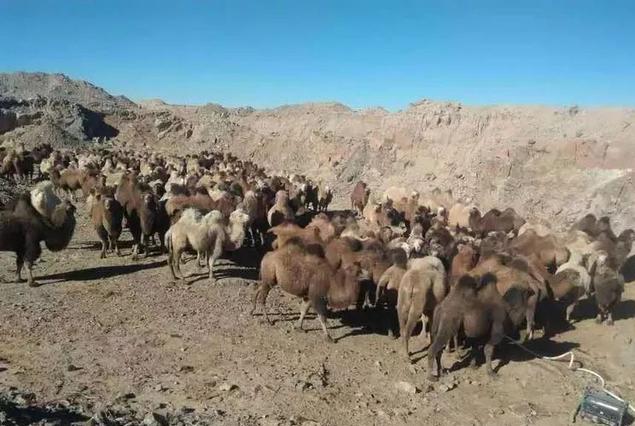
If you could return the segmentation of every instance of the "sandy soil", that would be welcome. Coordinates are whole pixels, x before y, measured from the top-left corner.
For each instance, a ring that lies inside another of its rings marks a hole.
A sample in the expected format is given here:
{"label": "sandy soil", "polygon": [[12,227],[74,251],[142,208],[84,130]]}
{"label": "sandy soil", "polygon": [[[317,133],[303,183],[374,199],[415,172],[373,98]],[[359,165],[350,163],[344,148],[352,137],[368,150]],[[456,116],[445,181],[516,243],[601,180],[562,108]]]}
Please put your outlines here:
{"label": "sandy soil", "polygon": [[[202,275],[186,283],[171,281],[163,254],[133,262],[129,256],[100,259],[95,236],[84,215],[68,250],[58,253],[45,252],[35,269],[41,288],[9,283],[15,271],[13,254],[0,253],[0,276],[3,280],[0,302],[0,391],[13,387],[36,394],[39,402],[64,399],[78,401],[96,409],[135,393],[127,402],[137,410],[158,412],[193,409],[223,424],[304,425],[413,424],[514,424],[567,425],[585,385],[593,382],[589,376],[567,370],[566,364],[539,360],[509,344],[497,349],[498,378],[488,379],[483,367],[476,370],[460,366],[434,385],[426,381],[425,339],[414,337],[415,364],[410,366],[399,351],[399,342],[389,339],[370,315],[334,314],[329,322],[338,343],[326,344],[312,316],[306,324],[308,333],[292,332],[292,322],[297,316],[298,302],[277,290],[271,293],[268,306],[277,322],[271,327],[250,314],[250,301],[257,275],[255,254],[247,249],[230,259],[223,259],[214,285]],[[630,283],[616,312],[614,327],[595,325],[591,305],[585,302],[576,313],[584,318],[550,342],[537,341],[528,345],[533,351],[554,356],[572,349],[585,366],[603,374],[611,388],[630,400],[635,401],[635,284]],[[401,380],[418,387],[414,395],[397,388]],[[444,356],[444,367],[457,366],[454,356]],[[183,270],[193,270],[193,262],[188,262]]]}

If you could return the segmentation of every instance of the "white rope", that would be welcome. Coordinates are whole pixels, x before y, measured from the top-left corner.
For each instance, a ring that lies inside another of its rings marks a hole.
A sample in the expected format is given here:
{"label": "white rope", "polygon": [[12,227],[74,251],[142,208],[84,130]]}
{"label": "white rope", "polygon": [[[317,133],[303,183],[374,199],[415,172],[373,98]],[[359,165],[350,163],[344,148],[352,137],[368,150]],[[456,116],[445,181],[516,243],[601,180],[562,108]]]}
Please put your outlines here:
{"label": "white rope", "polygon": [[[606,383],[603,377],[596,372],[589,369],[574,366],[575,361],[576,362],[574,353],[571,350],[560,355],[549,357],[541,355],[529,349],[519,342],[507,336],[504,336],[510,341],[524,350],[540,359],[553,361],[557,361],[569,356],[568,370],[583,372],[595,376],[601,384],[601,389],[609,395],[621,402],[626,402],[625,400],[605,388]],[[631,412],[635,413],[635,407],[629,403],[626,404]],[[577,361],[581,366],[582,362]]]}

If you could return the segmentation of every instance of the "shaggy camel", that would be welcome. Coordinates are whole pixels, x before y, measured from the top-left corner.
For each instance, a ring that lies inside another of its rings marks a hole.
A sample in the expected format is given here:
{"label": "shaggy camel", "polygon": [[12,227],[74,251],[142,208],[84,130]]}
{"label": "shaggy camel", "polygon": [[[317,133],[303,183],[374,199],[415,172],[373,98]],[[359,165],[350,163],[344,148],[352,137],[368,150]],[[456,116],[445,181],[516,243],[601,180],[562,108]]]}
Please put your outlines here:
{"label": "shaggy camel", "polygon": [[526,221],[516,213],[514,209],[510,208],[507,209],[502,212],[496,209],[492,209],[482,216],[480,212],[477,208],[473,207],[470,211],[469,222],[470,229],[478,235],[484,236],[493,231],[499,231],[507,233],[513,232],[517,234],[519,230]]}
{"label": "shaggy camel", "polygon": [[320,228],[316,227],[310,227],[302,228],[294,223],[286,222],[271,228],[266,232],[276,235],[276,239],[273,241],[272,246],[275,249],[284,246],[290,240],[298,238],[306,245],[315,244],[323,246],[324,242],[320,234]]}
{"label": "shaggy camel", "polygon": [[195,209],[188,208],[183,213],[180,219],[172,225],[165,235],[165,244],[168,250],[168,266],[174,279],[186,279],[180,269],[180,261],[183,252],[189,247],[196,251],[199,259],[202,255],[207,260],[209,280],[214,281],[213,271],[214,263],[222,254],[224,250],[233,251],[240,248],[245,237],[245,228],[249,219],[248,215],[240,210],[233,211],[228,219],[230,223],[226,224],[222,213],[214,210],[204,215]]}
{"label": "shaggy camel", "polygon": [[549,235],[542,237],[537,234],[535,230],[528,230],[513,240],[507,245],[511,253],[527,256],[535,256],[543,266],[553,271],[559,266],[568,260],[570,253],[568,248],[553,235]]}
{"label": "shaggy camel", "polygon": [[145,249],[145,257],[149,256],[149,244],[150,238],[156,231],[156,224],[159,206],[158,199],[147,185],[139,183],[135,175],[127,173],[123,176],[115,192],[115,199],[120,203],[123,208],[127,223],[133,238],[133,259],[137,259],[139,252],[142,247]]}
{"label": "shaggy camel", "polygon": [[[441,359],[444,348],[455,335],[462,329],[466,337],[472,340],[477,339],[486,339],[484,350],[488,375],[495,375],[491,363],[495,346],[501,342],[506,332],[505,325],[508,318],[512,326],[516,327],[523,321],[529,290],[512,286],[502,297],[493,282],[497,278],[490,273],[478,278],[468,275],[461,277],[435,311],[432,326],[432,333],[433,341],[428,351],[428,380],[436,381],[442,373]],[[434,374],[434,363],[436,359],[437,375]],[[473,360],[475,353],[475,346],[472,350]]]}
{"label": "shaggy camel", "polygon": [[271,323],[266,310],[266,297],[273,286],[278,285],[286,292],[302,299],[299,320],[295,327],[300,331],[306,314],[311,306],[316,312],[326,339],[329,343],[333,341],[328,332],[326,315],[327,307],[343,309],[356,302],[360,288],[359,279],[361,271],[360,265],[356,263],[337,269],[332,268],[321,255],[322,254],[304,246],[298,239],[289,242],[282,247],[265,255],[261,263],[261,281],[254,295],[252,314],[255,314],[257,304],[261,304],[266,321]]}
{"label": "shaggy camel", "polygon": [[608,265],[610,261],[605,253],[601,253],[594,266],[594,270],[592,275],[595,300],[599,311],[595,321],[599,324],[606,320],[606,325],[613,325],[613,320],[612,311],[616,304],[620,302],[622,294],[624,290],[624,280],[622,275]]}
{"label": "shaggy camel", "polygon": [[529,290],[529,294],[527,301],[525,316],[526,316],[526,339],[533,339],[534,327],[534,320],[537,306],[539,301],[544,299],[547,295],[547,289],[545,283],[526,271],[509,266],[505,264],[507,260],[500,256],[491,256],[479,262],[469,273],[470,276],[479,277],[492,272],[496,277],[496,287],[502,296],[513,287]]}
{"label": "shaggy camel", "polygon": [[394,338],[399,325],[397,313],[396,309],[397,305],[399,288],[403,277],[407,270],[407,262],[408,258],[406,252],[402,249],[398,248],[390,251],[389,256],[391,260],[392,264],[381,276],[377,284],[377,288],[375,294],[375,306],[378,307],[383,303],[387,311],[383,316],[385,320],[385,324],[388,331],[388,336]]}
{"label": "shaggy camel", "polygon": [[286,221],[292,222],[295,218],[295,214],[293,210],[290,205],[289,199],[289,195],[285,190],[281,190],[276,193],[275,200],[275,204],[269,210],[267,214],[267,218],[270,226],[275,226],[280,224]]}
{"label": "shaggy camel", "polygon": [[415,326],[420,318],[422,322],[422,334],[426,334],[427,318],[431,317],[437,304],[441,302],[446,294],[445,279],[444,275],[435,269],[431,267],[429,269],[417,268],[408,270],[403,276],[398,291],[397,310],[404,353],[407,359],[410,360],[409,347],[409,340]]}
{"label": "shaggy camel", "polygon": [[[72,238],[75,227],[75,207],[69,202],[61,202],[52,209],[50,218],[45,218],[32,206],[30,194],[20,196],[12,211],[0,211],[0,251],[11,251],[16,253],[16,282],[22,282],[21,272],[24,264],[26,264],[28,276],[28,286],[38,286],[32,275],[33,263],[38,259],[42,252],[40,244],[43,240],[47,248],[52,251],[60,251],[66,248]],[[62,225],[56,226],[52,225],[58,223]]]}
{"label": "shaggy camel", "polygon": [[468,272],[475,266],[477,259],[477,255],[474,249],[470,245],[462,244],[457,245],[457,253],[452,260],[450,276],[450,284],[452,287],[457,280]]}
{"label": "shaggy camel", "polygon": [[93,196],[94,200],[89,211],[92,223],[100,239],[102,245],[100,257],[105,259],[107,250],[113,251],[119,256],[121,255],[118,244],[119,237],[122,231],[122,225],[124,213],[121,204],[112,197],[98,193]]}
{"label": "shaggy camel", "polygon": [[365,182],[359,181],[355,186],[351,194],[351,209],[361,216],[364,209],[368,203],[370,195],[370,190]]}

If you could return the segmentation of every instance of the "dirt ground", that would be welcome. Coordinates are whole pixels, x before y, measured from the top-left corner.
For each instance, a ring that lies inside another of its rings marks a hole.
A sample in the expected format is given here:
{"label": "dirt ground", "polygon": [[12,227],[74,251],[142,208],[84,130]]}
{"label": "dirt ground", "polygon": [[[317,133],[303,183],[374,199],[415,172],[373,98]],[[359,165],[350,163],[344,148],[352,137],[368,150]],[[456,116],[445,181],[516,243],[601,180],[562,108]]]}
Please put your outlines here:
{"label": "dirt ground", "polygon": [[[326,343],[313,316],[306,322],[307,334],[291,331],[292,321],[297,318],[298,302],[275,289],[267,304],[277,323],[271,326],[250,315],[250,302],[257,276],[255,253],[248,249],[223,262],[212,285],[203,274],[185,283],[172,281],[165,263],[165,255],[156,255],[134,262],[128,255],[100,260],[96,239],[80,204],[80,221],[70,248],[58,253],[45,252],[34,271],[42,287],[10,283],[14,276],[14,255],[0,252],[0,274],[2,293],[0,300],[0,392],[13,387],[36,394],[38,403],[57,400],[75,400],[95,409],[123,399],[140,412],[193,411],[207,415],[217,424],[266,425],[455,424],[568,425],[585,386],[594,382],[590,376],[567,370],[565,363],[540,360],[510,344],[497,348],[495,366],[500,371],[496,379],[488,378],[483,367],[473,370],[458,363],[454,355],[444,356],[444,366],[452,370],[438,383],[426,382],[425,338],[414,337],[415,365],[409,365],[400,352],[399,342],[388,338],[377,322],[367,323],[372,314],[334,313],[329,321],[336,344]],[[573,350],[577,359],[606,378],[610,388],[631,401],[635,401],[635,284],[630,283],[616,312],[614,327],[596,325],[588,300],[576,312],[584,318],[549,342],[538,340],[527,345],[531,350],[550,356]],[[410,393],[398,387],[401,381],[417,386],[417,393]],[[184,271],[193,271],[194,262],[186,263]],[[127,244],[123,254],[131,252]]]}

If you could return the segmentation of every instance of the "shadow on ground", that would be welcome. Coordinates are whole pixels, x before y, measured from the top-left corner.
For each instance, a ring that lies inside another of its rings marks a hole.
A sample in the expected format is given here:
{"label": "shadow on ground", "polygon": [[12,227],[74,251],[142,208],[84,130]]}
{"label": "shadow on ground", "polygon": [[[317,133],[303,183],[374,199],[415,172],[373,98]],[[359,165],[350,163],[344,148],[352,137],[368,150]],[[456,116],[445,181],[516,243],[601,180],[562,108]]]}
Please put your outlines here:
{"label": "shadow on ground", "polygon": [[55,424],[66,425],[75,424],[89,420],[89,417],[76,413],[62,407],[52,409],[49,407],[27,406],[20,406],[11,401],[0,400],[0,411],[3,415],[4,420],[9,424],[23,426],[37,424],[44,424],[39,422],[46,422],[45,424]]}
{"label": "shadow on ground", "polygon": [[166,265],[166,260],[149,263],[138,263],[126,265],[101,266],[53,274],[37,277],[41,285],[45,285],[63,282],[78,281],[90,281],[134,273],[143,270],[152,269]]}

